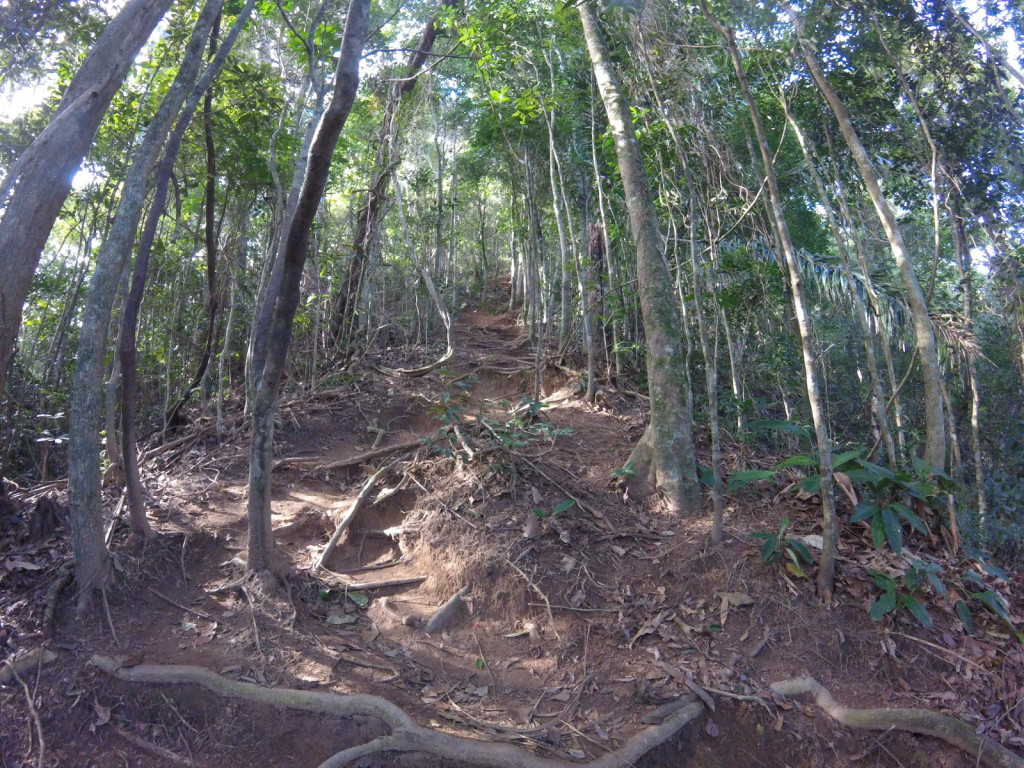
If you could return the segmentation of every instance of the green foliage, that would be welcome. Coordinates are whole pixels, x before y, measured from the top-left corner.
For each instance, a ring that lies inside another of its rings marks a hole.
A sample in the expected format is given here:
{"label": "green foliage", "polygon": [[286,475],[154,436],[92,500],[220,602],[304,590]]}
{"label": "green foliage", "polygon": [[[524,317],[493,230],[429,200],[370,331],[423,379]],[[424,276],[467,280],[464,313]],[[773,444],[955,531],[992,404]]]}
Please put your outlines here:
{"label": "green foliage", "polygon": [[566,499],[558,503],[549,513],[540,507],[536,507],[532,510],[538,518],[543,519],[556,516],[566,511],[576,504],[575,500],[571,499]]}
{"label": "green foliage", "polygon": [[783,517],[778,533],[756,532],[752,533],[750,537],[764,541],[759,555],[766,565],[773,565],[786,558],[785,567],[787,571],[801,578],[808,578],[805,569],[813,564],[814,560],[806,544],[800,539],[785,536],[790,522],[789,517]]}
{"label": "green foliage", "polygon": [[941,520],[947,494],[954,491],[960,485],[945,472],[931,467],[915,457],[913,464],[915,472],[896,472],[860,458],[859,451],[852,451],[837,456],[834,463],[837,470],[844,471],[855,486],[860,485],[871,496],[854,507],[850,522],[870,522],[873,545],[880,550],[886,543],[897,556],[902,551],[904,536],[904,524],[922,534],[928,534],[927,526],[908,504],[916,502],[929,509]]}

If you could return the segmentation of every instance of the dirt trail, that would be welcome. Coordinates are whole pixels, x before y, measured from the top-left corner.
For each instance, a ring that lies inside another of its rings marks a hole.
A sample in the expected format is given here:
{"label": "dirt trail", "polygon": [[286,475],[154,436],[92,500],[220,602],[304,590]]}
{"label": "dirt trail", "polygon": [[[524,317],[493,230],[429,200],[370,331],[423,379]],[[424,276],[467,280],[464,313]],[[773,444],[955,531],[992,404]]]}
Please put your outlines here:
{"label": "dirt trail", "polygon": [[[230,586],[245,570],[245,444],[193,447],[178,465],[150,477],[162,530],[175,532],[142,556],[119,558],[127,586],[111,595],[111,618],[82,626],[65,613],[57,629],[58,666],[43,670],[38,706],[51,751],[64,766],[170,765],[146,744],[206,766],[314,766],[339,749],[378,735],[373,721],[339,724],[320,717],[219,700],[189,687],[161,688],[121,684],[83,665],[93,651],[154,663],[191,664],[260,684],[382,696],[404,708],[418,723],[569,757],[599,756],[642,728],[641,716],[698,685],[716,694],[717,710],[642,761],[644,766],[780,766],[889,765],[891,753],[909,764],[938,757],[955,766],[958,756],[903,735],[889,736],[884,745],[793,710],[770,713],[753,699],[770,682],[810,670],[848,705],[900,704],[906,692],[934,686],[945,670],[931,663],[902,668],[878,654],[878,632],[857,602],[826,612],[812,605],[810,587],[765,569],[745,531],[776,526],[782,512],[766,501],[730,509],[726,543],[718,550],[707,548],[707,520],[662,517],[656,503],[625,499],[613,476],[644,427],[641,403],[607,389],[600,407],[587,406],[578,396],[579,384],[558,369],[545,370],[544,408],[521,399],[531,391],[533,357],[522,329],[511,318],[478,310],[464,313],[456,327],[457,355],[449,365],[419,379],[390,379],[374,374],[339,382],[337,387],[296,401],[282,411],[278,455],[287,462],[274,472],[274,521],[281,546],[296,569],[283,595]],[[308,570],[370,473],[395,460],[323,572]],[[466,607],[447,630],[427,636],[421,623],[462,586],[470,587]],[[380,448],[408,446],[354,466],[336,466]],[[344,590],[341,583],[411,583]],[[403,364],[397,349],[383,362]],[[384,758],[366,765],[402,765]],[[808,516],[794,525],[813,530]]]}

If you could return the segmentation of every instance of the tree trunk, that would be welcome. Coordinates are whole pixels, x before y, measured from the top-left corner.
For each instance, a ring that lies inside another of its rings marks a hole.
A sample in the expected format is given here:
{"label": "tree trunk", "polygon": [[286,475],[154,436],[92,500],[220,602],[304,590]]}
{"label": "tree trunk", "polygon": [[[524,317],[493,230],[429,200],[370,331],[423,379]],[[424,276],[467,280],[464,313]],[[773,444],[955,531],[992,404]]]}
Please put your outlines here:
{"label": "tree trunk", "polygon": [[155,172],[155,188],[147,217],[140,235],[130,290],[122,316],[119,336],[118,355],[121,362],[123,380],[121,404],[122,450],[129,513],[135,533],[147,539],[156,536],[146,516],[140,470],[137,456],[136,413],[137,333],[139,315],[148,274],[149,260],[158,224],[163,212],[172,171],[182,141],[198,105],[200,97],[209,93],[209,86],[220,70],[255,4],[255,0],[248,0],[221,46],[196,83],[169,137],[160,163]]}
{"label": "tree trunk", "polygon": [[118,284],[134,242],[136,229],[144,203],[146,183],[170,126],[195,81],[202,63],[202,52],[223,0],[209,0],[196,23],[175,79],[148,126],[128,172],[112,227],[100,250],[83,314],[77,361],[72,387],[69,441],[69,516],[74,551],[80,608],[86,607],[92,590],[104,588],[109,575],[109,561],[103,541],[98,437],[102,426],[101,407],[102,377],[108,327]]}
{"label": "tree trunk", "polygon": [[[828,81],[814,53],[805,40],[801,39],[804,59],[812,76],[836,117],[842,134],[853,156],[884,230],[904,283],[915,328],[915,340],[920,360],[925,398],[925,419],[926,441],[923,459],[935,468],[944,469],[946,456],[946,437],[943,407],[941,374],[934,331],[928,312],[927,303],[895,214],[882,192],[880,177],[854,127],[848,111]],[[794,12],[789,11],[800,35],[799,21]]]}
{"label": "tree trunk", "polygon": [[831,444],[823,400],[820,393],[812,332],[803,294],[801,273],[787,223],[775,172],[773,154],[767,138],[759,110],[750,89],[741,57],[732,30],[718,22],[708,10],[704,0],[699,1],[705,16],[724,39],[744,96],[755,132],[769,190],[773,223],[784,255],[800,339],[805,373],[806,390],[815,430],[821,486],[820,491],[823,507],[823,545],[818,574],[818,589],[820,597],[827,603],[831,602],[834,585],[835,558],[838,535],[838,530],[833,489]]}
{"label": "tree trunk", "polygon": [[274,569],[276,562],[271,516],[271,481],[274,423],[280,385],[286,363],[292,324],[299,302],[302,273],[309,247],[311,229],[327,183],[332,155],[355,99],[359,81],[359,64],[368,29],[370,0],[352,0],[348,10],[330,103],[320,119],[310,150],[309,160],[295,208],[283,237],[281,284],[274,308],[262,371],[254,385],[250,459],[248,515],[249,541],[249,570],[260,572]]}
{"label": "tree trunk", "polygon": [[638,287],[647,345],[647,366],[651,413],[651,431],[655,483],[664,493],[672,511],[696,512],[699,508],[700,497],[690,416],[686,408],[686,384],[681,323],[664,254],[664,244],[629,109],[618,79],[613,70],[594,6],[590,0],[584,0],[579,7],[585,37],[595,77],[613,134],[620,173],[623,181],[637,261]]}
{"label": "tree trunk", "polygon": [[838,251],[852,306],[860,327],[872,392],[873,410],[890,468],[896,471],[898,464],[895,445],[888,422],[886,402],[868,320],[867,310],[856,287],[844,238],[821,176],[816,167],[804,134],[790,112],[784,96],[779,98],[788,122],[793,129],[801,148],[808,171],[813,181],[828,221]]}
{"label": "tree trunk", "polygon": [[104,115],[131,68],[137,54],[173,0],[130,0],[102,33],[68,87],[49,124],[23,153],[0,185],[0,208],[4,208],[0,224],[0,269],[5,277],[0,282],[0,394],[5,390],[7,376],[20,328],[22,308],[44,245],[70,189],[75,172],[91,145]]}

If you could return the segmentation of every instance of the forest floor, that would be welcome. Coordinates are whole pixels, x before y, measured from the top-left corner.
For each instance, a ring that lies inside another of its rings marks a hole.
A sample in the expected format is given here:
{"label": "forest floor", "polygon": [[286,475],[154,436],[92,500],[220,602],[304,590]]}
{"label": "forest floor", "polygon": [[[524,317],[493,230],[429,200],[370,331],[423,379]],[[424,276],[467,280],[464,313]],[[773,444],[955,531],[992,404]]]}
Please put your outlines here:
{"label": "forest floor", "polygon": [[[645,727],[641,719],[669,700],[697,689],[716,706],[634,765],[654,766],[945,766],[974,766],[975,760],[932,738],[844,729],[811,704],[773,700],[766,685],[810,672],[848,707],[919,707],[956,714],[1019,752],[1024,653],[994,626],[971,637],[942,610],[928,631],[905,619],[872,623],[866,608],[877,593],[865,568],[887,566],[857,525],[843,530],[836,600],[828,609],[815,600],[812,583],[761,561],[753,531],[772,531],[788,515],[796,535],[820,533],[820,507],[771,485],[730,496],[723,545],[708,545],[710,515],[682,519],[663,514],[656,499],[630,500],[615,475],[644,429],[645,404],[637,394],[603,388],[595,407],[583,402],[577,377],[551,364],[545,371],[542,408],[519,407],[533,385],[533,360],[523,327],[496,308],[464,311],[456,326],[456,357],[421,379],[396,378],[364,365],[282,405],[276,449],[281,461],[274,473],[274,527],[293,572],[280,592],[239,581],[244,572],[247,441],[240,426],[221,442],[203,425],[144,464],[153,518],[164,536],[144,549],[133,546],[122,524],[112,532],[118,585],[109,592],[109,612],[75,618],[70,591],[60,599],[54,627],[43,626],[47,591],[70,550],[65,528],[29,544],[27,523],[8,523],[0,542],[0,639],[9,653],[47,647],[53,655],[22,669],[25,684],[0,687],[2,766],[37,765],[41,730],[49,766],[317,766],[337,751],[380,734],[379,724],[369,718],[345,720],[218,697],[196,686],[125,683],[88,664],[92,653],[117,657],[124,664],[188,664],[259,685],[381,696],[403,708],[420,726],[519,745],[543,756],[577,760],[602,755]],[[372,473],[390,463],[323,569],[312,568],[334,529]],[[428,635],[421,624],[463,586],[466,603],[447,627]],[[377,365],[421,365],[431,353],[397,348]],[[409,765],[386,754],[356,765]],[[25,510],[40,491],[14,495]],[[749,447],[744,466],[758,464]]]}

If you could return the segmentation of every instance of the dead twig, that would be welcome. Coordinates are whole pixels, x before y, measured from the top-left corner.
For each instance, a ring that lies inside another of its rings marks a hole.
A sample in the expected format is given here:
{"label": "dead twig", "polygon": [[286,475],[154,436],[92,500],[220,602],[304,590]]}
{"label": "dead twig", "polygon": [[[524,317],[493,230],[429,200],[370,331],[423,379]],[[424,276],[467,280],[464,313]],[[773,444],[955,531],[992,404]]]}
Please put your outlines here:
{"label": "dead twig", "polygon": [[32,694],[28,686],[18,673],[16,666],[12,664],[9,668],[14,678],[21,686],[24,692],[29,712],[34,724],[39,747],[38,755],[36,764],[37,768],[45,768],[46,754],[46,746],[40,717],[34,703]]}
{"label": "dead twig", "polygon": [[561,643],[561,639],[556,626],[550,602],[545,593],[531,580],[529,576],[510,559],[505,560],[514,570],[516,570],[527,583],[542,600],[546,608],[550,624],[557,640]]}
{"label": "dead twig", "polygon": [[306,466],[312,464],[312,471],[329,470],[357,466],[366,462],[398,451],[402,451],[421,446],[422,442],[418,437],[413,440],[408,440],[391,446],[387,446],[346,459],[325,463],[320,463],[320,459],[300,457],[281,458],[274,466],[275,470],[284,466],[295,465]]}
{"label": "dead twig", "polygon": [[195,765],[192,760],[183,757],[172,751],[144,739],[126,730],[115,725],[111,727],[116,734],[136,747],[147,753],[160,759],[191,768]]}
{"label": "dead twig", "polygon": [[190,608],[176,601],[160,592],[152,587],[148,587],[149,591],[158,597],[171,605],[187,612],[208,620],[213,620],[210,615],[196,609]]}

